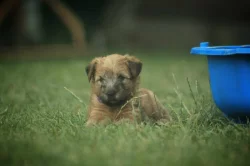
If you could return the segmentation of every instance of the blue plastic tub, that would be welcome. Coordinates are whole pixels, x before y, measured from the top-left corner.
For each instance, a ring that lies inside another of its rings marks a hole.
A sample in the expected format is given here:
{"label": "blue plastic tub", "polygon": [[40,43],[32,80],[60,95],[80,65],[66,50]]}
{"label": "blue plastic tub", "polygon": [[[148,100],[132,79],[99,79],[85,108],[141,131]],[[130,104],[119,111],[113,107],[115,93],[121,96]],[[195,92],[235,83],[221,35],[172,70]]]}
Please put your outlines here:
{"label": "blue plastic tub", "polygon": [[246,120],[250,118],[250,45],[236,46],[218,46],[210,47],[208,42],[202,42],[199,47],[195,47],[191,49],[191,54],[203,55],[207,57],[208,63],[209,74],[210,82],[210,86],[213,99],[218,108],[228,117],[239,122],[246,122]]}

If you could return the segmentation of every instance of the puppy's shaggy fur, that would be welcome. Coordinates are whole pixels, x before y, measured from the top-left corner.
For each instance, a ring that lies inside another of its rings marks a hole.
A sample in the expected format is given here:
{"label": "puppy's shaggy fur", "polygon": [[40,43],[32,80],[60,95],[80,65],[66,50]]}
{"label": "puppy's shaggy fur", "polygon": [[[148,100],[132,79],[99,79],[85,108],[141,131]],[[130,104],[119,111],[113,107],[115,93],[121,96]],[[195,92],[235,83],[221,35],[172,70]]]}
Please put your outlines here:
{"label": "puppy's shaggy fur", "polygon": [[153,92],[147,89],[139,89],[140,75],[142,68],[142,62],[134,56],[125,55],[113,54],[105,57],[100,57],[93,59],[90,63],[86,68],[86,72],[89,80],[91,84],[91,94],[90,103],[88,111],[88,117],[86,125],[101,124],[106,124],[110,122],[117,122],[121,120],[128,120],[134,122],[139,122],[147,120],[145,119],[156,121],[162,120],[167,122],[169,119],[169,115],[167,111],[161,104]]}

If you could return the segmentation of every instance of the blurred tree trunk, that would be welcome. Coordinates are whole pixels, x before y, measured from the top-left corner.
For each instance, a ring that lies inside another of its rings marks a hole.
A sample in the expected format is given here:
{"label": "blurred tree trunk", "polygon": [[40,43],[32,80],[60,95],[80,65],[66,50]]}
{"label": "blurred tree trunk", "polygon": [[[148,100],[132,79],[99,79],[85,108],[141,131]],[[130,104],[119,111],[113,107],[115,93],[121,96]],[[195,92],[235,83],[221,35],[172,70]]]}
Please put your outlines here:
{"label": "blurred tree trunk", "polygon": [[68,7],[59,0],[5,0],[0,6],[0,25],[10,11],[18,4],[18,9],[14,11],[16,16],[14,19],[13,28],[13,33],[16,35],[13,35],[14,44],[20,45],[31,44],[38,44],[42,41],[43,35],[42,21],[41,2],[45,2],[59,17],[71,33],[72,37],[73,45],[77,47],[82,49],[86,49],[85,33],[84,28],[80,21],[72,11],[68,9]]}
{"label": "blurred tree trunk", "polygon": [[[13,44],[16,45],[20,45],[28,43],[37,43],[41,41],[42,34],[41,31],[41,17],[40,4],[40,0],[6,0],[1,3],[0,10],[0,25],[4,20],[10,12],[14,11],[17,16],[14,20],[13,29],[13,33],[16,35],[11,36]],[[17,8],[17,10],[13,10]]]}
{"label": "blurred tree trunk", "polygon": [[16,31],[16,41],[18,45],[29,44],[39,44],[42,40],[43,35],[42,28],[42,20],[41,5],[41,1],[39,0],[21,0],[21,4],[19,10],[18,10],[16,26],[15,25]]}
{"label": "blurred tree trunk", "polygon": [[[0,3],[0,26],[2,26],[4,21],[7,19],[9,14],[10,16],[12,12],[13,15],[13,10],[15,14],[15,10],[20,6],[20,0],[5,0]],[[2,39],[2,43],[1,44],[8,46],[12,46],[16,44],[16,38],[14,36],[16,35],[12,35],[8,37],[7,37],[4,35],[2,35],[6,37],[3,37],[8,39]],[[15,27],[16,19],[13,19],[14,23],[10,30],[11,31],[15,33],[17,28]],[[11,18],[13,18],[12,16]]]}
{"label": "blurred tree trunk", "polygon": [[[134,30],[135,22],[134,18],[135,14],[135,12],[138,6],[142,1],[143,0],[112,0],[109,4],[105,11],[104,11],[102,19],[102,24],[99,31],[98,32],[94,37],[95,41],[98,41],[100,47],[101,44],[107,48],[109,44],[113,45],[115,42],[116,44],[114,45],[124,46],[128,45],[127,44],[127,39],[121,37],[121,36],[129,38],[130,34],[130,32]],[[99,41],[103,41],[103,43],[99,43],[101,42]],[[103,40],[98,40],[99,38]]]}

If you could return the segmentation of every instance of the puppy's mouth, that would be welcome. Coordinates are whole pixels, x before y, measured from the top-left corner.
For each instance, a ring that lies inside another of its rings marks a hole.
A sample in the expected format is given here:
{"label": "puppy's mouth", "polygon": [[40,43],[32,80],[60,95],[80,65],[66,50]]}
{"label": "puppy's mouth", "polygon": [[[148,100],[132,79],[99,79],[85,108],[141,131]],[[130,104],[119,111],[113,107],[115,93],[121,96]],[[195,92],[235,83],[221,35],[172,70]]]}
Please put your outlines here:
{"label": "puppy's mouth", "polygon": [[111,107],[114,107],[121,106],[125,104],[127,100],[119,100],[111,98],[110,99],[101,97],[98,97],[98,100],[99,102]]}
{"label": "puppy's mouth", "polygon": [[120,101],[114,100],[108,100],[109,103],[114,104],[118,103]]}

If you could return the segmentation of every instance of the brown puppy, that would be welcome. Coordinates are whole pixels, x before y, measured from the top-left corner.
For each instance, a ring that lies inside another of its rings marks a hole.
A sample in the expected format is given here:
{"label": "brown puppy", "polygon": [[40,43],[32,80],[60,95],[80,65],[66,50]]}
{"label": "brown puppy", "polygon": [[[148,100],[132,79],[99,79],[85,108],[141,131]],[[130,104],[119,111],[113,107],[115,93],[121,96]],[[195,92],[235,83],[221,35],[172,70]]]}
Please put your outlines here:
{"label": "brown puppy", "polygon": [[136,122],[144,121],[147,119],[155,121],[161,120],[168,121],[169,117],[167,110],[160,104],[157,98],[152,91],[145,89],[139,89],[140,74],[142,67],[142,62],[135,57],[127,55],[112,54],[105,57],[100,57],[93,59],[90,63],[86,68],[86,72],[91,83],[91,92],[90,105],[88,111],[88,117],[86,125],[101,124],[106,124],[110,122],[116,122],[125,119]]}

